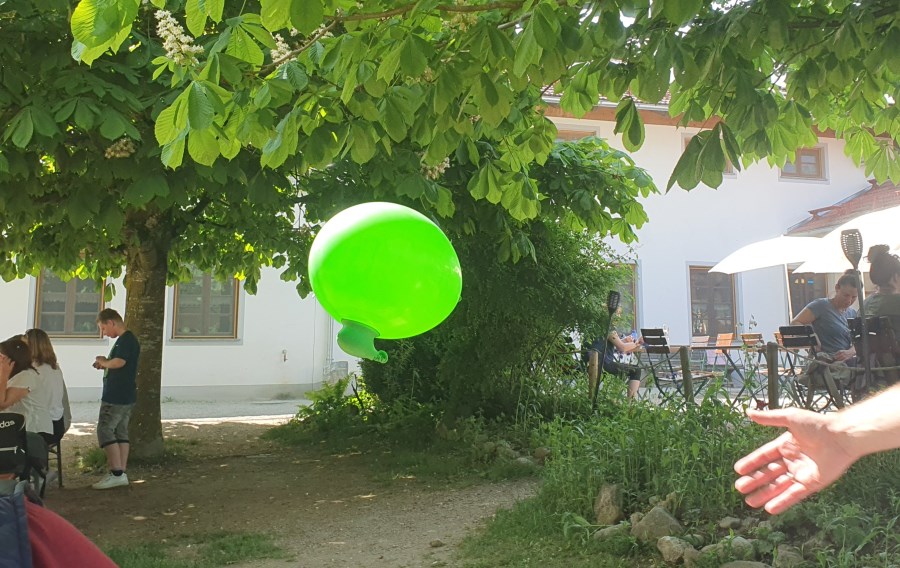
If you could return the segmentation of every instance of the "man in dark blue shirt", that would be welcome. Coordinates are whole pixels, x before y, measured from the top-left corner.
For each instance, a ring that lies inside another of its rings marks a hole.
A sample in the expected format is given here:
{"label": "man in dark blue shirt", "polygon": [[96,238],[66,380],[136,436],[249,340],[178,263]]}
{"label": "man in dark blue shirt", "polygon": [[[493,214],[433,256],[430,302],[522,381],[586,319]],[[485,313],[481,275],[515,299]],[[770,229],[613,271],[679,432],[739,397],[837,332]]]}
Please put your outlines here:
{"label": "man in dark blue shirt", "polygon": [[96,369],[104,369],[102,397],[97,429],[97,434],[100,447],[105,451],[110,472],[106,477],[92,486],[97,490],[129,485],[126,470],[129,450],[128,427],[132,409],[136,401],[136,379],[140,345],[135,335],[127,329],[120,314],[112,309],[104,309],[98,315],[97,322],[102,335],[116,340],[108,356],[97,356],[93,365]]}

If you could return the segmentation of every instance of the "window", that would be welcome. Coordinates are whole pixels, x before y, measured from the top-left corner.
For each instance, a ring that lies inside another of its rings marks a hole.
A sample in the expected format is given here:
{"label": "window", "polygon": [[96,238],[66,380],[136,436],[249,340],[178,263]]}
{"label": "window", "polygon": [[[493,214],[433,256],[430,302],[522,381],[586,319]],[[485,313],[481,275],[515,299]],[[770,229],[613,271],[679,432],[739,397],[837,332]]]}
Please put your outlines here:
{"label": "window", "polygon": [[732,275],[708,272],[709,266],[690,266],[690,294],[692,321],[692,335],[708,335],[713,337],[720,333],[734,333],[736,317],[735,310],[735,301],[734,280]]}
{"label": "window", "polygon": [[37,297],[35,305],[35,327],[41,328],[53,337],[74,337],[99,338],[100,334],[96,321],[97,315],[104,307],[104,300],[102,290],[98,290],[94,281],[74,278],[66,282],[45,270],[39,275],[37,283]]}
{"label": "window", "polygon": [[791,273],[788,277],[790,292],[791,312],[792,310],[791,318],[795,317],[800,311],[814,299],[828,297],[827,274],[799,273]]}
{"label": "window", "polygon": [[780,174],[782,178],[795,179],[825,180],[826,176],[824,160],[824,147],[816,147],[797,150],[795,162],[788,163],[782,168]]}
{"label": "window", "polygon": [[617,322],[613,322],[618,330],[623,333],[627,333],[638,328],[636,287],[637,283],[637,267],[634,263],[617,265],[624,270],[624,277],[615,289],[620,293],[620,302],[621,314]]}
{"label": "window", "polygon": [[[735,175],[735,170],[733,165],[731,161],[726,157],[726,164],[725,169],[723,172],[724,175]],[[694,134],[687,134],[683,136],[683,141],[682,150],[684,151],[692,138],[693,138]]]}
{"label": "window", "polygon": [[556,140],[559,141],[577,141],[589,136],[595,136],[596,132],[592,130],[585,130],[567,129],[559,128],[557,133]]}
{"label": "window", "polygon": [[176,284],[174,290],[174,312],[172,337],[177,339],[210,338],[237,338],[238,281],[232,278],[225,282],[218,281],[209,274],[194,270],[190,281]]}

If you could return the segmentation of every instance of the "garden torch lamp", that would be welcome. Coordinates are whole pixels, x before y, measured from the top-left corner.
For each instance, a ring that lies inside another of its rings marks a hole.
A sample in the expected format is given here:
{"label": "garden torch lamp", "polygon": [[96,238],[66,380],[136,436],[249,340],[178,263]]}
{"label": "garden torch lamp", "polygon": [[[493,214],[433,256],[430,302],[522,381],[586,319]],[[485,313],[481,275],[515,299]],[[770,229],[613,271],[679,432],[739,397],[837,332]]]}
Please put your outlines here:
{"label": "garden torch lamp", "polygon": [[859,309],[859,326],[861,337],[862,356],[864,371],[864,378],[867,384],[871,374],[871,363],[869,359],[869,354],[868,335],[864,307],[864,295],[862,274],[859,270],[859,263],[862,257],[863,245],[861,233],[858,229],[850,229],[841,231],[841,238],[840,238],[842,250],[845,256],[851,263],[858,279],[860,288],[858,297]]}
{"label": "garden torch lamp", "polygon": [[607,343],[613,315],[617,310],[619,306],[621,295],[618,291],[611,290],[608,295],[607,299],[608,319],[606,332],[603,337],[604,353],[598,353],[599,359],[599,369],[597,379],[593,386],[593,390],[591,395],[592,405],[592,409],[596,407],[596,399],[599,387],[600,380],[602,379],[605,356],[606,344]]}

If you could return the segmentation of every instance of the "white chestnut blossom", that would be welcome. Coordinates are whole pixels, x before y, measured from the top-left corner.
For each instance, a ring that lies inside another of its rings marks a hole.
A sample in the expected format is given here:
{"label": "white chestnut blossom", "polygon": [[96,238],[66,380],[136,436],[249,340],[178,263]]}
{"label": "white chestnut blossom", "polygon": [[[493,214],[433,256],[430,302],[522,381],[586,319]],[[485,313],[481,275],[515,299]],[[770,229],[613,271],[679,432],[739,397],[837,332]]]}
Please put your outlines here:
{"label": "white chestnut blossom", "polygon": [[449,157],[444,159],[441,163],[435,166],[428,166],[424,164],[422,166],[422,173],[427,179],[436,180],[440,177],[449,166],[450,164]]}
{"label": "white chestnut blossom", "polygon": [[106,149],[104,154],[106,159],[123,158],[127,158],[134,154],[136,150],[136,148],[132,140],[126,137],[123,137],[117,140]]}
{"label": "white chestnut blossom", "polygon": [[275,47],[271,49],[270,54],[272,61],[275,62],[282,60],[290,54],[291,48],[280,34],[272,34],[276,44]]}
{"label": "white chestnut blossom", "polygon": [[173,60],[177,65],[193,65],[198,63],[196,55],[203,53],[203,47],[194,45],[194,40],[168,11],[162,10],[157,10],[154,15],[158,22],[156,30],[159,37],[163,40],[163,44],[167,57]]}

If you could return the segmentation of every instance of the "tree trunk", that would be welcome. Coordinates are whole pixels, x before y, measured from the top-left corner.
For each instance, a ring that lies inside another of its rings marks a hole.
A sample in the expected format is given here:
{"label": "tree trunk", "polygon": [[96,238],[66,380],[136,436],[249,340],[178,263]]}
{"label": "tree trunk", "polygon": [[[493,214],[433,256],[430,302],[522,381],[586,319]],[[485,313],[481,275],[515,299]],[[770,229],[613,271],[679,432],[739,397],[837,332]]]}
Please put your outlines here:
{"label": "tree trunk", "polygon": [[141,347],[137,378],[137,401],[130,421],[129,430],[132,455],[139,458],[157,458],[163,455],[163,444],[160,403],[161,399],[161,372],[164,331],[168,245],[156,240],[145,240],[139,248],[128,250],[125,279],[126,297],[125,324],[137,337]]}

